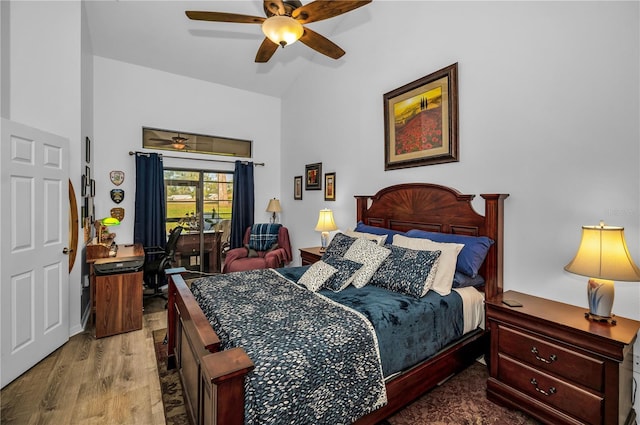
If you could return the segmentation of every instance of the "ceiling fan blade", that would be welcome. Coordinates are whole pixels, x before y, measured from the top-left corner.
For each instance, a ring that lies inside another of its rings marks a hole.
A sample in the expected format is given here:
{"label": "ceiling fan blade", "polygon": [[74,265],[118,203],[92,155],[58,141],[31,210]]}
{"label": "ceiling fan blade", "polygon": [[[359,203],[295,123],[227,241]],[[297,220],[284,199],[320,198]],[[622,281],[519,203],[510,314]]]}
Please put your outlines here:
{"label": "ceiling fan blade", "polygon": [[320,53],[332,58],[337,59],[344,55],[345,51],[335,44],[323,36],[305,27],[304,32],[300,40],[304,44]]}
{"label": "ceiling fan blade", "polygon": [[193,20],[197,20],[221,22],[240,23],[261,24],[266,18],[247,15],[220,12],[198,11],[186,11],[185,13],[188,18]]}
{"label": "ceiling fan blade", "polygon": [[149,138],[148,140],[155,141],[167,142],[171,143],[174,141],[170,139],[153,138]]}
{"label": "ceiling fan blade", "polygon": [[265,37],[256,55],[255,62],[260,63],[266,63],[273,55],[279,46],[271,41],[271,40]]}
{"label": "ceiling fan blade", "polygon": [[270,13],[274,15],[281,16],[286,14],[286,10],[284,4],[282,0],[263,0],[265,12]]}
{"label": "ceiling fan blade", "polygon": [[340,15],[370,3],[373,0],[334,0],[330,1],[326,0],[317,0],[295,9],[292,13],[292,17],[303,24],[320,21]]}

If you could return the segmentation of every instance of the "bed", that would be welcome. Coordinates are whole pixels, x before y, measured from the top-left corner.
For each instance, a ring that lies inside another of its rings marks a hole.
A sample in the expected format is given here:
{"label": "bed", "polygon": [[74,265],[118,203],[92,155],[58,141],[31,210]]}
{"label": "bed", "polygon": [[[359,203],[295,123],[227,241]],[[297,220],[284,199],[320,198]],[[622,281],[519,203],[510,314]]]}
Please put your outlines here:
{"label": "bed", "polygon": [[[180,273],[170,273],[168,313],[168,367],[179,369],[187,408],[195,424],[219,424],[232,425],[245,423],[245,381],[256,366],[242,346],[225,347],[226,335],[218,335]],[[478,214],[470,204],[475,195],[465,195],[452,188],[427,183],[410,183],[387,187],[372,196],[355,196],[357,221],[365,226],[402,232],[435,232],[440,234],[489,238],[493,241],[478,272],[484,279],[484,286],[471,288],[482,293],[486,299],[502,292],[503,262],[503,206],[508,194],[482,194],[485,206],[484,215]],[[375,404],[375,409],[357,419],[356,424],[375,424],[386,418],[454,374],[464,369],[484,353],[487,345],[487,334],[481,327],[477,327],[418,363],[391,374],[383,374],[386,402]],[[277,272],[286,276],[288,269],[283,269]]]}

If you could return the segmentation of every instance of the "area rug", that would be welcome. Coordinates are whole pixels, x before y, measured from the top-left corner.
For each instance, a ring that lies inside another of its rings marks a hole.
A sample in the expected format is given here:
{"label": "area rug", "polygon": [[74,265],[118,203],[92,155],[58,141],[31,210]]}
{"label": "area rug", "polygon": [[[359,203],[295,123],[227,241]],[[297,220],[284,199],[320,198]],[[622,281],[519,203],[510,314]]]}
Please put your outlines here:
{"label": "area rug", "polygon": [[181,384],[177,370],[167,370],[167,363],[168,351],[167,346],[164,341],[166,334],[166,329],[161,329],[153,332],[154,344],[156,356],[158,372],[160,381],[166,424],[169,425],[191,425],[185,408]]}
{"label": "area rug", "polygon": [[[434,389],[379,425],[483,425],[498,424],[521,425],[539,425],[538,422],[517,411],[501,407],[486,399],[487,366],[477,362],[471,366]],[[186,411],[178,373],[174,370],[168,371],[166,367],[167,345],[163,343],[166,333],[166,328],[153,332],[166,421],[167,425],[190,425]]]}
{"label": "area rug", "polygon": [[513,425],[538,425],[539,423],[520,412],[499,406],[489,401],[486,397],[486,382],[489,376],[487,368],[484,364],[477,362],[439,386],[435,388],[381,424],[400,425],[473,425],[506,424]]}

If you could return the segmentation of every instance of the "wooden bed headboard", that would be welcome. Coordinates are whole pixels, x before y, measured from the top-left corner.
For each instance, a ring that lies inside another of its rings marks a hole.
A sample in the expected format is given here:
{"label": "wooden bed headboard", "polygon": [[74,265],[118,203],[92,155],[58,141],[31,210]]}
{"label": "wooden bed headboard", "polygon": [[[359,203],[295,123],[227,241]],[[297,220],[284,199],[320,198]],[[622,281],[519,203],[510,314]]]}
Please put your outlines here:
{"label": "wooden bed headboard", "polygon": [[473,209],[471,202],[475,196],[462,194],[455,189],[439,185],[424,183],[410,183],[391,186],[383,189],[372,196],[355,196],[357,204],[357,220],[368,225],[402,231],[417,229],[428,231],[473,236],[487,236],[494,241],[479,273],[485,278],[485,297],[489,298],[503,291],[503,233],[504,223],[503,214],[504,200],[510,195],[506,194],[480,194],[485,201],[485,216],[480,215]]}

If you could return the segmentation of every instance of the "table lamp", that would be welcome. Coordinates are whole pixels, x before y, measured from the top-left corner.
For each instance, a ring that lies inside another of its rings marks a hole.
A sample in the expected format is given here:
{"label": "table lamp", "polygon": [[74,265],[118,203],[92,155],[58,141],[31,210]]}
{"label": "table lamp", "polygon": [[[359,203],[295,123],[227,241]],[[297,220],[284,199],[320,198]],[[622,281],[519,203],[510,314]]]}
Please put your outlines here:
{"label": "table lamp", "polygon": [[276,223],[276,213],[280,212],[282,211],[281,207],[280,202],[278,199],[274,198],[270,199],[268,205],[266,209],[267,212],[272,212],[271,224],[272,223]]}
{"label": "table lamp", "polygon": [[328,232],[331,231],[338,230],[334,220],[332,210],[330,209],[322,209],[319,213],[318,221],[316,225],[315,230],[321,232],[321,245],[320,252],[325,252],[326,250],[328,238]]}
{"label": "table lamp", "polygon": [[585,313],[585,317],[591,320],[615,324],[612,313],[612,309],[614,298],[614,280],[623,281],[640,281],[640,270],[631,257],[626,244],[623,227],[607,226],[601,221],[598,226],[582,226],[582,238],[575,258],[564,267],[565,271],[589,277],[587,288],[587,294],[589,306],[589,313]]}
{"label": "table lamp", "polygon": [[120,221],[116,218],[112,217],[107,217],[96,221],[97,243],[103,243],[108,239],[110,234],[107,231],[107,227],[113,226],[120,225]]}

